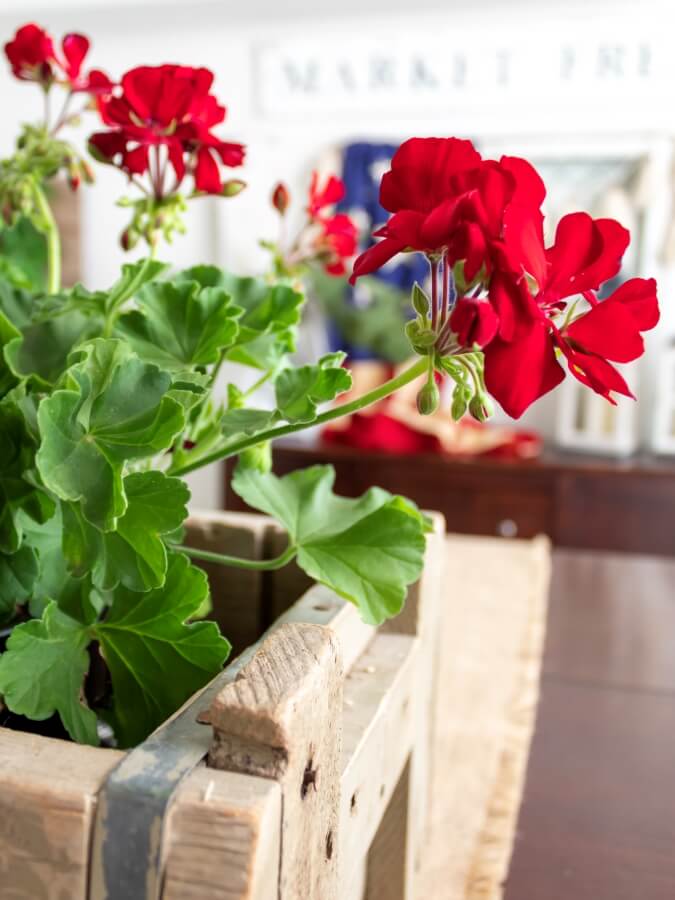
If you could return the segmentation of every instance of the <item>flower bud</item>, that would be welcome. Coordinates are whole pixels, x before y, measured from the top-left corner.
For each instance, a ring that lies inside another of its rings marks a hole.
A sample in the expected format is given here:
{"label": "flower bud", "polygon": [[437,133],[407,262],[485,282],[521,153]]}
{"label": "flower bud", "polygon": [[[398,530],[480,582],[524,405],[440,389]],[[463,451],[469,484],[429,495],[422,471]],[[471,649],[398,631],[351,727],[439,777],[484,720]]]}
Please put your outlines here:
{"label": "flower bud", "polygon": [[453,393],[451,409],[451,416],[454,421],[459,421],[465,414],[467,410],[469,402],[472,397],[471,389],[464,384],[457,384]]}
{"label": "flower bud", "polygon": [[422,317],[426,317],[429,311],[430,306],[429,299],[424,291],[419,284],[415,281],[412,291],[412,304],[415,311]]}
{"label": "flower bud", "polygon": [[272,205],[282,217],[285,213],[290,203],[290,194],[283,182],[279,182],[276,186],[272,194]]}
{"label": "flower bud", "polygon": [[233,179],[223,183],[221,191],[221,196],[226,197],[232,197],[236,196],[246,188],[247,184],[243,180],[237,179]]}
{"label": "flower bud", "polygon": [[433,379],[425,384],[419,392],[417,396],[416,401],[418,412],[422,415],[431,415],[438,409],[440,398],[439,389]]}
{"label": "flower bud", "polygon": [[473,418],[480,422],[484,422],[493,415],[493,406],[486,394],[476,394],[471,400],[469,404],[469,410]]}

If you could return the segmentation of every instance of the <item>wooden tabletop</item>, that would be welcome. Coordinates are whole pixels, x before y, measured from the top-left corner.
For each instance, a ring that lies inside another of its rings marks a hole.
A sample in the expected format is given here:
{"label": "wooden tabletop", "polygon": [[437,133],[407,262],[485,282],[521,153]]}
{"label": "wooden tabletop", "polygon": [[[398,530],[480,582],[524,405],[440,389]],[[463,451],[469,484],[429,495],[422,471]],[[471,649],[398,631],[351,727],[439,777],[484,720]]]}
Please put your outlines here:
{"label": "wooden tabletop", "polygon": [[505,892],[505,900],[673,900],[675,896],[675,559],[556,550],[540,705],[514,853]]}

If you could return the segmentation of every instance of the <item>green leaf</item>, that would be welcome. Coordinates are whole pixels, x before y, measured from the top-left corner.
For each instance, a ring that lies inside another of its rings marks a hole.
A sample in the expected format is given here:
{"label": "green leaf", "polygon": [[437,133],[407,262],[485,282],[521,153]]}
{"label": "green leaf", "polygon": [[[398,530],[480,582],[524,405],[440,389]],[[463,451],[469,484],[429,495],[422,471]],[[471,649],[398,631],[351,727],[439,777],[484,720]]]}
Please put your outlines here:
{"label": "green leaf", "polygon": [[38,563],[34,550],[25,544],[18,551],[12,554],[0,554],[0,622],[5,622],[13,616],[16,605],[25,602],[31,593],[33,585],[38,575]]}
{"label": "green leaf", "polygon": [[167,567],[167,553],[163,537],[177,530],[187,516],[186,506],[190,496],[189,488],[179,479],[169,477],[157,471],[128,474],[124,480],[124,489],[128,504],[125,514],[118,519],[116,531],[102,533],[88,523],[80,513],[79,507],[69,504],[64,505],[65,520],[63,551],[71,572],[78,577],[91,570],[95,586],[103,590],[111,590],[121,583],[130,590],[141,592],[160,587],[164,583]]}
{"label": "green leaf", "polygon": [[122,588],[116,590],[108,618],[95,626],[95,632],[112,675],[114,698],[111,720],[120,746],[127,747],[137,744],[219,672],[230,651],[229,642],[219,634],[217,625],[211,622],[185,623],[196,614],[208,596],[208,583],[204,572],[192,566],[184,555],[171,554],[164,588],[139,595]]}
{"label": "green leaf", "polygon": [[234,345],[227,353],[227,359],[262,370],[271,369],[278,365],[285,355],[294,351],[304,295],[287,285],[279,284],[271,285],[262,279],[249,277],[238,277],[214,267],[201,266],[187,270],[178,276],[179,280],[197,281],[204,287],[218,287],[225,290],[236,305],[245,311],[239,322],[239,331]]}
{"label": "green leaf", "polygon": [[118,518],[124,515],[127,505],[122,476],[125,461],[151,456],[168,448],[184,427],[184,411],[176,400],[166,395],[171,386],[171,376],[154,366],[141,362],[121,341],[100,339],[90,343],[83,352],[74,355],[75,364],[68,371],[68,389],[56,391],[40,403],[38,419],[42,441],[36,456],[37,465],[45,485],[64,501],[82,502],[82,510],[87,521],[104,531],[114,530]]}
{"label": "green leaf", "polygon": [[0,276],[0,310],[13,325],[19,330],[29,325],[35,303],[35,298],[30,292],[16,287]]}
{"label": "green leaf", "polygon": [[333,400],[337,395],[350,389],[352,385],[352,377],[348,370],[341,367],[346,355],[341,352],[326,355],[320,359],[317,365],[308,365],[297,368],[284,369],[277,378],[275,386],[277,404],[280,417],[291,423],[302,422],[310,422],[316,417],[318,404]]}
{"label": "green leaf", "polygon": [[30,471],[34,464],[34,446],[21,413],[15,404],[5,399],[0,405],[0,551],[13,554],[21,544],[23,530],[21,516],[22,511],[38,522],[45,521],[53,512],[53,505],[44,493],[33,482]]}
{"label": "green leaf", "polygon": [[20,338],[21,334],[4,314],[0,310],[0,398],[6,395],[11,389],[17,385],[18,380],[10,368],[5,358],[4,351],[6,346],[15,339]]}
{"label": "green leaf", "polygon": [[163,271],[167,268],[167,264],[156,260],[148,259],[142,259],[132,263],[127,263],[122,266],[122,273],[120,277],[112,286],[107,293],[107,297],[105,301],[105,311],[108,312],[112,309],[122,305],[127,300],[133,297],[145,285],[153,281]]}
{"label": "green leaf", "polygon": [[356,500],[336,496],[332,490],[335,474],[331,466],[314,466],[280,478],[251,469],[237,469],[232,481],[234,491],[251,506],[277,518],[289,532],[289,540],[298,548],[297,563],[313,578],[325,584],[357,606],[364,621],[375,625],[400,612],[406,595],[406,587],[417,579],[421,572],[425,547],[426,519],[410,502],[374,487]]}
{"label": "green leaf", "polygon": [[95,612],[90,599],[91,584],[89,580],[74,578],[69,572],[62,547],[64,535],[61,507],[58,503],[54,515],[43,524],[38,524],[24,517],[23,522],[25,541],[37,554],[38,566],[38,574],[30,592],[29,607],[32,616],[39,618],[50,601],[54,600],[62,611],[71,617],[86,624],[95,619]]}
{"label": "green leaf", "polygon": [[238,332],[237,319],[243,311],[233,303],[228,293],[220,287],[203,287],[196,281],[175,282],[158,282],[146,285],[139,297],[140,309],[131,311],[120,317],[117,326],[118,333],[126,339],[141,358],[171,370],[181,370],[191,366],[212,364],[218,361],[221,350],[232,344]]}
{"label": "green leaf", "polygon": [[277,422],[279,418],[276,411],[248,408],[228,410],[224,412],[220,421],[220,429],[222,434],[227,437],[231,437],[235,435],[252,435],[265,430]]}
{"label": "green leaf", "polygon": [[19,378],[27,378],[33,376],[39,386],[43,387],[55,384],[67,367],[70,354],[78,345],[99,333],[102,326],[102,319],[84,314],[76,310],[71,310],[54,317],[41,320],[27,326],[21,335],[8,343],[4,352],[5,358],[14,375]]}
{"label": "green leaf", "polygon": [[47,254],[45,237],[32,224],[28,218],[21,217],[10,227],[0,227],[0,270],[4,272],[17,287],[33,289],[39,291],[45,289],[47,265]]}
{"label": "green leaf", "polygon": [[91,637],[82,625],[67,616],[52,602],[46,608],[41,619],[35,619],[17,626],[8,640],[6,652],[0,656],[0,691],[8,708],[18,714],[27,716],[35,720],[43,720],[58,712],[65,727],[72,738],[81,743],[97,745],[96,716],[83,699],[83,681],[89,667],[87,648]]}

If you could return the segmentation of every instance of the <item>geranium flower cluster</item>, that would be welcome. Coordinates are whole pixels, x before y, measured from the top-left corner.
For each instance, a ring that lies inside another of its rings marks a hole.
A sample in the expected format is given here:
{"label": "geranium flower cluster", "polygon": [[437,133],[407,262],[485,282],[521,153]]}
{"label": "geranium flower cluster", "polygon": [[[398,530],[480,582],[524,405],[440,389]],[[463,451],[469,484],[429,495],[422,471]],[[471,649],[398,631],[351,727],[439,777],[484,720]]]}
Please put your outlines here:
{"label": "geranium flower cluster", "polygon": [[[552,246],[545,247],[542,208],[546,188],[534,168],[523,159],[505,156],[498,161],[482,159],[470,141],[453,138],[414,138],[401,145],[381,183],[380,202],[393,215],[374,236],[382,237],[355,261],[352,280],[376,270],[400,252],[422,252],[429,260],[431,272],[430,314],[424,330],[416,334],[425,351],[442,359],[479,348],[484,352],[484,386],[509,414],[518,418],[530,404],[556,386],[564,377],[563,360],[575,377],[614,404],[613,393],[633,396],[625,380],[612,363],[628,363],[644,353],[643,332],[655,327],[659,317],[655,280],[632,277],[602,301],[597,293],[603,284],[618,273],[630,234],[614,219],[595,219],[583,212],[566,215],[559,223]],[[452,373],[451,365],[441,367]]]}
{"label": "geranium flower cluster", "polygon": [[97,68],[83,73],[83,65],[90,48],[90,43],[87,37],[81,34],[69,33],[64,36],[61,43],[60,51],[56,50],[54,40],[44,29],[32,22],[19,28],[12,40],[5,44],[4,50],[14,75],[21,80],[38,82],[47,92],[54,83],[65,86],[72,92],[84,92],[92,94],[104,94],[112,88],[112,83],[106,74]]}
{"label": "geranium flower cluster", "polygon": [[[86,72],[83,66],[91,44],[83,34],[66,34],[57,52],[53,38],[41,26],[31,23],[21,27],[4,49],[14,75],[21,80],[38,83],[47,94],[55,83],[68,90],[63,109],[53,124],[46,119],[41,129],[33,129],[21,146],[36,148],[30,159],[25,151],[12,197],[19,197],[23,191],[23,175],[46,158],[58,160],[43,175],[51,178],[59,168],[68,167],[72,186],[76,187],[82,174],[89,175],[74,148],[55,137],[62,127],[78,118],[83,109],[73,113],[69,103],[73,94],[87,93],[87,104],[96,108],[105,127],[91,135],[88,144],[92,157],[120,169],[140,191],[138,199],[126,198],[120,203],[133,209],[132,219],[122,236],[122,245],[128,250],[142,238],[154,246],[160,233],[169,240],[174,230],[184,230],[181,217],[185,209],[185,180],[191,178],[190,197],[208,194],[235,196],[246,186],[240,179],[224,179],[223,170],[240,166],[246,153],[242,144],[224,141],[213,130],[225,120],[226,110],[211,91],[214,75],[207,69],[176,65],[140,66],[125,73],[117,84],[98,68]],[[25,202],[20,203],[22,214],[31,214]]]}
{"label": "geranium flower cluster", "polygon": [[[306,209],[307,219],[287,251],[282,247],[283,237],[278,244],[264,244],[275,253],[275,267],[279,274],[293,275],[299,268],[317,261],[329,275],[342,276],[347,273],[348,265],[358,249],[358,229],[348,214],[333,211],[335,205],[344,198],[345,190],[343,182],[332,174],[322,182],[315,170],[311,178]],[[284,183],[278,183],[272,194],[272,204],[283,220],[290,204],[290,195]]]}

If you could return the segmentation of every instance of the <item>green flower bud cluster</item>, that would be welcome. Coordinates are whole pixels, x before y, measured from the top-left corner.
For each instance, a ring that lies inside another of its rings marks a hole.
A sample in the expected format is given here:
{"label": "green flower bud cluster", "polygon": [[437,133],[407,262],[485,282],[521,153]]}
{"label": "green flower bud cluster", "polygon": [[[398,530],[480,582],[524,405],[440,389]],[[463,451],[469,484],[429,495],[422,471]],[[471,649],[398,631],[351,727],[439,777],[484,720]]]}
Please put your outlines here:
{"label": "green flower bud cluster", "polygon": [[133,209],[132,220],[121,236],[120,242],[124,250],[133,249],[142,239],[151,247],[156,246],[162,236],[169,244],[176,233],[183,234],[187,230],[182,216],[188,208],[185,198],[179,194],[172,194],[160,199],[150,196],[145,196],[139,199],[123,198],[118,201],[119,206]]}
{"label": "green flower bud cluster", "polygon": [[482,352],[477,351],[450,357],[437,359],[438,366],[456,382],[452,397],[451,413],[453,420],[458,421],[468,412],[476,421],[483,422],[490,418],[494,411],[492,402],[488,395],[484,380],[484,358]]}

